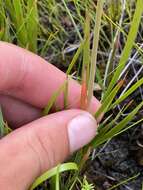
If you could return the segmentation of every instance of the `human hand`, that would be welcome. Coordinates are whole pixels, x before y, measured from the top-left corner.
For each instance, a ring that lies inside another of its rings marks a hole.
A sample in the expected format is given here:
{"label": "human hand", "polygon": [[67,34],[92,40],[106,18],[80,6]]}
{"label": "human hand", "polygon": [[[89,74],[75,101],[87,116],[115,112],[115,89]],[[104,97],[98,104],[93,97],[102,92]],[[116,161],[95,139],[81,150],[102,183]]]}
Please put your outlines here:
{"label": "human hand", "polygon": [[[80,100],[80,85],[71,79],[69,83],[68,101],[70,110],[54,113],[44,117],[41,116],[41,109],[45,107],[52,94],[63,84],[66,79],[66,75],[61,71],[38,56],[31,53],[25,50],[10,44],[2,42],[0,42],[0,74],[1,78],[0,83],[0,104],[2,107],[4,117],[9,123],[14,128],[20,127],[5,137],[0,140],[0,189],[9,190],[27,190],[34,180],[44,172],[59,163],[65,160],[67,156],[91,141],[96,133],[97,124],[94,118],[89,113],[75,108],[79,108]],[[91,112],[95,112],[100,106],[99,101],[93,97],[90,109]],[[63,108],[63,95],[60,95],[55,104],[59,107]]]}

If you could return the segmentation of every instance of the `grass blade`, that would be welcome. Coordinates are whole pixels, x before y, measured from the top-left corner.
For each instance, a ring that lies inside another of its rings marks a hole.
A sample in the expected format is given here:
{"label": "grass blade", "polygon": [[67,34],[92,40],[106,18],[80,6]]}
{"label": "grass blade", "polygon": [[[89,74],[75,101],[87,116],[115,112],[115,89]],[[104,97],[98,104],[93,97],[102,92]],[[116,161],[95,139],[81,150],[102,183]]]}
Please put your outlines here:
{"label": "grass blade", "polygon": [[65,83],[52,95],[46,107],[44,108],[43,115],[48,115],[49,113],[49,112],[53,106],[56,101],[56,100],[61,93],[64,92],[65,88],[66,90],[67,81],[65,81]]}
{"label": "grass blade", "polygon": [[143,102],[141,102],[133,111],[120,122],[117,125],[104,135],[101,134],[100,137],[99,135],[97,139],[96,137],[92,143],[93,147],[96,147],[103,143],[109,139],[113,138],[115,136],[121,132],[119,131],[121,131],[126,127],[129,122],[133,120],[134,117],[137,113],[142,107],[143,106]]}
{"label": "grass blade", "polygon": [[89,74],[90,58],[90,18],[89,13],[87,8],[86,12],[86,16],[84,30],[84,40],[85,42],[83,50],[83,57],[82,74],[82,86],[81,93],[80,104],[80,108],[84,110],[87,110],[87,92],[88,82]]}
{"label": "grass blade", "polygon": [[0,109],[0,137],[4,136],[5,132],[4,125],[3,116],[1,108]]}
{"label": "grass blade", "polygon": [[81,43],[73,58],[67,70],[66,74],[69,75],[71,73],[72,69],[76,63],[79,57],[79,56],[83,49],[84,45],[85,42],[81,42]]}
{"label": "grass blade", "polygon": [[136,90],[138,89],[136,88],[139,88],[143,83],[143,78],[141,78],[141,79],[137,81],[134,85],[131,86],[129,90],[124,93],[120,98],[116,100],[110,108],[110,109],[122,102],[124,100]]}
{"label": "grass blade", "polygon": [[124,81],[120,81],[116,86],[107,97],[103,102],[102,105],[99,110],[95,113],[95,117],[97,118],[101,115],[99,114],[106,113],[112,102],[120,88],[123,86]]}
{"label": "grass blade", "polygon": [[78,168],[76,164],[74,163],[64,163],[66,164],[59,165],[59,166],[52,169],[48,171],[38,178],[33,184],[30,189],[31,190],[35,189],[36,187],[48,179],[49,179],[54,176],[56,176],[57,172],[58,169],[59,173],[61,173],[67,171],[74,170],[78,170]]}
{"label": "grass blade", "polygon": [[68,95],[69,81],[69,76],[67,74],[67,78],[65,83],[64,94],[64,109],[67,109],[68,107]]}
{"label": "grass blade", "polygon": [[36,53],[37,51],[37,44],[38,28],[38,17],[37,4],[37,0],[28,0],[27,3],[27,13],[28,17],[27,22],[27,29],[28,33],[27,31],[28,39],[28,49],[31,50],[31,51]]}
{"label": "grass blade", "polygon": [[132,48],[134,44],[135,39],[137,35],[138,30],[141,18],[143,11],[143,4],[142,0],[137,0],[136,8],[133,19],[129,33],[127,39],[127,41],[124,48],[119,64],[114,74],[112,79],[106,92],[104,96],[105,97],[107,96],[118,80],[119,77],[121,72],[123,69],[128,59],[131,52]]}
{"label": "grass blade", "polygon": [[[27,32],[24,21],[24,8],[23,8],[24,6],[22,1],[20,0],[13,0],[13,4],[12,2],[14,9],[14,10],[12,13],[13,21],[14,19],[17,33],[17,37],[19,45],[23,46],[21,47],[26,47],[27,45]],[[13,13],[14,11],[15,15],[14,13],[15,17],[14,18]]]}
{"label": "grass blade", "polygon": [[[105,71],[104,80],[103,85],[104,83],[104,87],[108,86],[109,82],[112,77],[113,76],[108,74],[113,70],[113,63],[112,65],[118,46],[118,42],[120,33],[120,29],[118,28],[117,28],[113,41],[112,46],[111,44],[111,49],[107,63]],[[123,1],[122,4],[122,10],[119,22],[119,26],[121,27],[123,22],[124,15],[126,8],[126,1]],[[113,6],[112,4],[113,8],[115,6],[117,6],[117,10],[119,7],[119,3],[120,5],[119,1],[117,2],[118,6],[113,3],[112,2]]]}
{"label": "grass blade", "polygon": [[136,179],[140,174],[140,173],[137,174],[129,178],[124,180],[117,184],[108,189],[108,190],[112,190],[118,188],[118,187],[127,183],[132,180]]}
{"label": "grass blade", "polygon": [[95,23],[94,33],[93,46],[91,58],[90,74],[89,78],[88,91],[88,105],[89,105],[93,95],[94,85],[95,78],[96,68],[97,57],[97,53],[99,42],[99,37],[101,24],[101,20],[103,9],[104,0],[98,0],[97,7],[97,8]]}
{"label": "grass blade", "polygon": [[4,17],[5,13],[2,0],[0,0],[0,40],[3,39],[5,32],[5,15]]}
{"label": "grass blade", "polygon": [[62,0],[62,1],[69,16],[71,20],[76,31],[78,35],[80,40],[82,41],[83,40],[78,28],[75,22],[71,13],[70,12],[69,8],[68,8],[66,3],[65,0]]}
{"label": "grass blade", "polygon": [[113,118],[111,122],[105,125],[100,125],[98,128],[99,136],[100,134],[104,135],[105,134],[117,124],[119,119],[121,115],[122,114],[130,107],[133,101],[129,102],[126,106],[122,106],[124,107],[120,110],[119,114],[118,112],[116,116],[114,119]]}

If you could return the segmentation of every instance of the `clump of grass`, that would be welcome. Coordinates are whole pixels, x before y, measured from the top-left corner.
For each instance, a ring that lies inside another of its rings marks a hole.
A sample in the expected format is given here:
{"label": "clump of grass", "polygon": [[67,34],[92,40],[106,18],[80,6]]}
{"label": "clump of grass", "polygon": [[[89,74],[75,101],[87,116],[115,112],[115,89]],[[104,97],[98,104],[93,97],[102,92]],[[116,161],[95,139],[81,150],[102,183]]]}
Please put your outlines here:
{"label": "clump of grass", "polygon": [[[9,0],[3,1],[1,0],[0,2],[2,11],[1,15],[1,19],[3,19],[0,23],[5,31],[5,34],[9,34],[7,38],[8,41],[13,42],[15,39],[17,42],[17,44],[32,51],[36,53],[37,51],[38,28],[38,20],[37,1],[35,0],[29,0],[25,1],[21,0]],[[1,39],[5,41],[6,37],[3,33],[3,35],[1,35]]]}

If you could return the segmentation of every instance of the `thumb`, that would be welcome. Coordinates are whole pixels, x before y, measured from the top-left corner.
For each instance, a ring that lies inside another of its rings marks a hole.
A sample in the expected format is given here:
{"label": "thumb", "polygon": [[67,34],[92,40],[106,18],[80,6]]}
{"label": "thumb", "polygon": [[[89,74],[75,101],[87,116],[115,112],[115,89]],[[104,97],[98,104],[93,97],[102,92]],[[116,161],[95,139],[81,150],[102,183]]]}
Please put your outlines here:
{"label": "thumb", "polygon": [[95,135],[97,126],[95,119],[88,113],[80,110],[69,110],[52,114],[37,120],[21,128],[16,130],[4,138],[0,142],[0,167],[2,172],[0,174],[0,187],[6,190],[11,189],[11,190],[15,189],[19,190],[24,189],[28,189],[32,182],[40,175],[47,170],[59,163],[65,160],[70,153],[72,153],[91,141]]}

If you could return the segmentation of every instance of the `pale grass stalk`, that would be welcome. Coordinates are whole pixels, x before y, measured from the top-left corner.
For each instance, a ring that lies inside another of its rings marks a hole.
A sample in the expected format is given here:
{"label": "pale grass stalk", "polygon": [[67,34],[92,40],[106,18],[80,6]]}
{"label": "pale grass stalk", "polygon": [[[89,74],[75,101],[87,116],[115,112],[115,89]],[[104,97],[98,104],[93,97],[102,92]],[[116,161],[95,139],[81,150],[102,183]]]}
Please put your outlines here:
{"label": "pale grass stalk", "polygon": [[97,53],[99,42],[99,37],[101,25],[101,21],[103,10],[103,8],[104,0],[98,0],[97,7],[96,17],[95,21],[94,36],[93,43],[93,47],[92,51],[91,60],[90,73],[88,87],[88,107],[90,103],[92,98],[94,89],[95,75],[96,71],[97,57]]}

